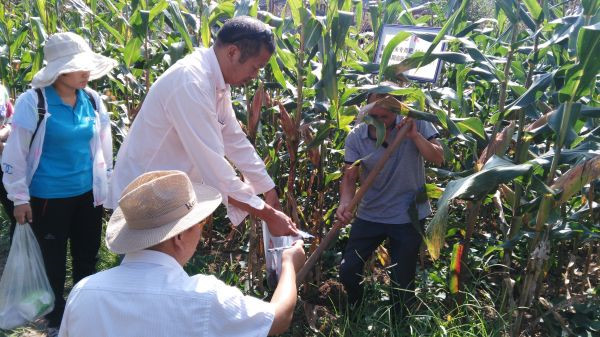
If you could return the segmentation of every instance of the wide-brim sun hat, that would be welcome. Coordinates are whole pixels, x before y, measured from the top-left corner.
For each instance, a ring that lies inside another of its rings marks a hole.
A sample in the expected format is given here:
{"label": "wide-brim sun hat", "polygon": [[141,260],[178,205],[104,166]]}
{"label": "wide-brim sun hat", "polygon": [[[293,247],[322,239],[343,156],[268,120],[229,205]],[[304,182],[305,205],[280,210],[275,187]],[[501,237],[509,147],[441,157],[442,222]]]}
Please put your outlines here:
{"label": "wide-brim sun hat", "polygon": [[92,51],[87,42],[80,36],[74,33],[68,32],[54,34],[47,39],[44,48],[44,59],[46,63],[45,67],[36,73],[31,83],[32,87],[37,88],[42,88],[53,84],[61,74],[70,73],[80,71],[90,71],[89,81],[94,80],[102,77],[110,72],[118,63],[116,60],[99,54]]}
{"label": "wide-brim sun hat", "polygon": [[209,186],[201,184],[193,184],[184,172],[171,170],[172,171],[156,171],[145,173],[137,178],[125,188],[119,201],[119,205],[112,215],[107,226],[105,242],[108,248],[119,255],[146,249],[171,238],[204,220],[218,207],[222,200],[221,194],[215,189]]}

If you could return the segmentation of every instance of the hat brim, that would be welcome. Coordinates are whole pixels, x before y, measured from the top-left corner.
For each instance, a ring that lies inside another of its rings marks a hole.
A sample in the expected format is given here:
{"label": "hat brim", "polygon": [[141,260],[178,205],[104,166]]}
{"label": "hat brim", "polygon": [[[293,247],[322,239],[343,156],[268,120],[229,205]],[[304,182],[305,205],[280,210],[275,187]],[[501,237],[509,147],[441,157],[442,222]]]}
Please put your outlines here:
{"label": "hat brim", "polygon": [[42,88],[50,85],[55,82],[59,75],[79,71],[90,71],[89,81],[94,80],[102,77],[109,73],[118,63],[116,60],[93,52],[84,52],[73,55],[66,56],[49,62],[46,66],[36,73],[31,84],[33,88]]}
{"label": "hat brim", "polygon": [[209,216],[218,207],[222,200],[220,193],[216,189],[200,184],[193,184],[197,202],[187,215],[176,221],[151,229],[132,229],[128,227],[123,212],[119,206],[112,215],[107,226],[105,242],[108,248],[113,252],[119,254],[124,254],[145,249],[160,243],[169,239],[195,225]]}

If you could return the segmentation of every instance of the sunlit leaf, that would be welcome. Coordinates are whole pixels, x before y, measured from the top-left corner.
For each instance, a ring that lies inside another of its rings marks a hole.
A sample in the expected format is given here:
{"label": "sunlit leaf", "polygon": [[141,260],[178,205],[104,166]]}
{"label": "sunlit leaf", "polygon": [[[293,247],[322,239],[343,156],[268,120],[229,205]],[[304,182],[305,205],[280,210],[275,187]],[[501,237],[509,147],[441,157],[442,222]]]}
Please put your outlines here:
{"label": "sunlit leaf", "polygon": [[577,41],[577,49],[578,63],[567,70],[564,87],[560,91],[560,95],[561,101],[569,100],[574,101],[585,95],[589,94],[596,82],[595,80],[597,75],[600,71],[600,58],[596,56],[600,54],[600,23],[591,26],[581,27]]}
{"label": "sunlit leaf", "polygon": [[497,189],[499,184],[507,183],[531,170],[532,164],[525,164],[515,165],[510,161],[497,156],[493,156],[480,171],[470,176],[449,182],[445,189],[443,194],[437,203],[437,211],[427,228],[425,241],[431,256],[435,259],[439,258],[440,250],[443,245],[445,239],[449,207],[452,200],[457,198],[468,200],[480,200],[488,194]]}
{"label": "sunlit leaf", "polygon": [[486,138],[485,131],[483,125],[479,119],[479,118],[474,117],[470,117],[460,121],[456,123],[461,129],[461,131],[466,132],[464,131],[469,131],[473,133],[483,140],[487,139]]}
{"label": "sunlit leaf", "polygon": [[382,145],[385,140],[386,134],[386,128],[383,122],[380,121],[367,114],[363,117],[363,121],[368,124],[374,126],[376,131],[376,136],[377,140],[376,143],[376,147],[378,147]]}

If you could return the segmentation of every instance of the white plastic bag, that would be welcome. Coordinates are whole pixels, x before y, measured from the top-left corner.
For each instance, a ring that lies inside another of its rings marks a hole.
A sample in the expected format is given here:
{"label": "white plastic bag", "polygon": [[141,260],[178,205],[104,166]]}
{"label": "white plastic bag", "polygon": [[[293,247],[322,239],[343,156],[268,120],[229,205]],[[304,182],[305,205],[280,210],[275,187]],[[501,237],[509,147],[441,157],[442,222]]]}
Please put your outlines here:
{"label": "white plastic bag", "polygon": [[54,295],[49,283],[45,270],[40,248],[35,236],[29,224],[22,225],[18,224],[15,230],[12,243],[7,260],[0,282],[0,329],[12,329],[25,324],[52,311],[54,304]]}
{"label": "white plastic bag", "polygon": [[274,289],[278,282],[282,266],[281,267],[282,251],[290,247],[295,241],[301,239],[305,240],[313,238],[313,236],[305,232],[299,230],[300,236],[272,236],[265,221],[262,221],[263,237],[267,274],[267,283],[270,288]]}

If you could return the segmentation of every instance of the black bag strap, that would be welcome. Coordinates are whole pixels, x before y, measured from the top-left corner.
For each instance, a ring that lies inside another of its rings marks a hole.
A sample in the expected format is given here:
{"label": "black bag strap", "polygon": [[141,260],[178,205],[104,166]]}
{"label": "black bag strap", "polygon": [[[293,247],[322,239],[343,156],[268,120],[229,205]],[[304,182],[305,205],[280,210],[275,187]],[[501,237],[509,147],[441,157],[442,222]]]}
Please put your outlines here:
{"label": "black bag strap", "polygon": [[[44,116],[46,113],[45,103],[45,99],[41,88],[34,88],[38,98],[37,109],[38,115],[38,119],[36,127],[33,133],[30,141],[29,148],[31,149],[32,144],[35,137],[39,129],[40,125],[43,120]],[[95,100],[91,92],[85,87],[83,90],[87,96],[93,107],[94,111],[97,111],[97,105]]]}
{"label": "black bag strap", "polygon": [[96,102],[91,92],[86,88],[84,88],[83,91],[85,92],[91,103],[94,111],[98,111],[97,107]]}
{"label": "black bag strap", "polygon": [[41,88],[35,88],[35,92],[37,93],[38,100],[37,109],[38,115],[38,119],[36,127],[32,135],[29,146],[29,149],[31,149],[32,144],[35,137],[39,129],[39,127],[43,119],[46,112],[45,104],[45,100]]}

